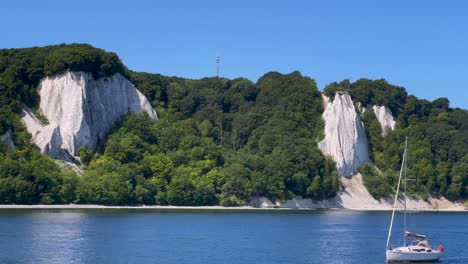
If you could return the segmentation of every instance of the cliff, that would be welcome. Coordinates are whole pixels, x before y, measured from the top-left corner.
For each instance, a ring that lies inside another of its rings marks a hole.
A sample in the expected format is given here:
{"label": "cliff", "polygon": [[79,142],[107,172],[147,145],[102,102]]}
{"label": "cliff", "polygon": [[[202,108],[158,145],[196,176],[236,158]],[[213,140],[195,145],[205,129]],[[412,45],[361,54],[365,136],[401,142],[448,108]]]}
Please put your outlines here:
{"label": "cliff", "polygon": [[325,110],[322,116],[325,122],[325,137],[318,145],[322,152],[326,155],[331,155],[336,163],[338,175],[350,178],[355,174],[360,165],[370,161],[368,149],[368,144],[363,124],[356,110],[352,100],[349,94],[345,92],[337,92],[333,101],[324,95],[323,96]]}
{"label": "cliff", "polygon": [[373,108],[376,117],[379,122],[382,129],[382,135],[385,136],[387,128],[391,129],[393,131],[397,130],[396,129],[396,123],[394,120],[391,110],[384,106],[380,106],[374,105]]}
{"label": "cliff", "polygon": [[157,120],[157,114],[148,101],[126,78],[119,74],[95,80],[90,73],[68,71],[62,74],[43,78],[38,87],[40,98],[39,109],[47,119],[47,124],[42,123],[28,108],[24,107],[21,114],[22,119],[32,136],[34,143],[39,147],[41,152],[47,154],[53,158],[70,161],[78,157],[78,149],[82,146],[94,150],[99,142],[103,140],[112,127],[127,114],[146,111],[152,119]]}

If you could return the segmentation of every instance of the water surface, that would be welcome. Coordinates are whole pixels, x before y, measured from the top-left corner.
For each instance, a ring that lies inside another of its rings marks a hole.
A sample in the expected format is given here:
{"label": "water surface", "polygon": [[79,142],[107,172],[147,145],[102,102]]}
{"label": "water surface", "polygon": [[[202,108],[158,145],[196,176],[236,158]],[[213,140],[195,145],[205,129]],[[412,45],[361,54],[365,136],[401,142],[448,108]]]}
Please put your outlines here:
{"label": "water surface", "polygon": [[[291,263],[385,263],[385,246],[390,216],[390,212],[310,211],[299,211],[283,212],[267,211],[255,212],[132,210],[92,210],[88,209],[60,210],[0,210],[0,263],[168,263],[204,263],[266,263],[270,264]],[[443,244],[446,248],[443,263],[468,263],[468,213],[422,213],[409,215],[409,230],[427,234],[432,245]],[[395,246],[401,243],[401,215],[397,215],[395,226],[394,238],[392,242]]]}

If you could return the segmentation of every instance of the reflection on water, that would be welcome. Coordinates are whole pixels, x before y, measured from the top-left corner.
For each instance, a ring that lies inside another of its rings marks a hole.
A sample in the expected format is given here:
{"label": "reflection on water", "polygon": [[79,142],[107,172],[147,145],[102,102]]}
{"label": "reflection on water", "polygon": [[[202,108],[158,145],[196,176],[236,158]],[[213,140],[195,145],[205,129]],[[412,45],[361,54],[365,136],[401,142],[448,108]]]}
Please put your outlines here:
{"label": "reflection on water", "polygon": [[84,213],[58,213],[36,212],[27,213],[22,212],[15,214],[7,215],[5,220],[4,214],[2,214],[2,223],[0,227],[1,240],[0,249],[1,254],[0,263],[86,263],[86,259],[85,255],[87,251],[86,226],[84,221],[88,215]]}
{"label": "reflection on water", "polygon": [[84,254],[88,251],[86,247],[87,243],[86,224],[85,225],[86,214],[80,213],[67,213],[55,214],[51,217],[51,213],[40,213],[35,215],[30,229],[31,235],[31,258],[42,263],[47,263],[51,260],[64,263],[83,263],[87,260]]}
{"label": "reflection on water", "polygon": [[[442,261],[433,261],[429,262],[416,262],[418,264],[432,264],[445,263]],[[415,264],[415,262],[397,262],[399,264]],[[386,262],[388,264],[392,264],[387,262]]]}
{"label": "reflection on water", "polygon": [[[108,211],[104,210],[46,211],[28,210],[0,211],[0,264],[59,263],[156,263],[227,264],[248,263],[271,264],[313,264],[317,263],[334,264],[381,264],[385,263],[385,245],[390,214],[386,212],[366,213],[341,211],[270,213],[183,212],[172,213],[155,211]],[[442,241],[446,249],[442,264],[468,264],[468,252],[463,251],[468,241],[468,214],[453,214],[433,213],[415,217],[420,226],[435,241]],[[395,229],[403,227],[397,223]]]}

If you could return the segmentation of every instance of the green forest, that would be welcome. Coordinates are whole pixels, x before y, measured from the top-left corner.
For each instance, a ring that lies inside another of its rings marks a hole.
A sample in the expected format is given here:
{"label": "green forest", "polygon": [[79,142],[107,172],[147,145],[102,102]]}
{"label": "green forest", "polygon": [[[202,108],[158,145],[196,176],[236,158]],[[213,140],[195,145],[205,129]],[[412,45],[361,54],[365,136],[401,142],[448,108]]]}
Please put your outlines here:
{"label": "green forest", "polygon": [[[235,206],[247,204],[252,197],[265,196],[275,201],[296,198],[324,199],[334,197],[341,187],[332,158],[323,156],[316,144],[323,138],[322,97],[314,80],[297,72],[286,74],[268,72],[255,83],[246,79],[206,78],[195,80],[129,71],[115,54],[83,44],[72,44],[22,49],[0,49],[0,135],[8,131],[12,131],[15,148],[10,148],[0,141],[0,204],[37,204],[84,203],[110,205],[212,205]],[[365,184],[375,198],[386,197],[392,193],[401,161],[404,138],[409,137],[409,173],[416,181],[409,188],[412,194],[424,198],[443,195],[453,200],[468,199],[468,114],[466,110],[450,108],[448,99],[441,98],[431,102],[407,94],[404,88],[391,85],[384,80],[361,79],[351,84],[348,80],[328,85],[323,92],[332,97],[336,91],[348,91],[355,102],[360,102],[365,106],[384,105],[390,108],[397,120],[397,131],[386,131],[385,138],[373,111],[366,111],[362,117],[370,144],[373,164],[365,164],[360,168]],[[154,122],[145,114],[132,114],[117,124],[97,152],[80,147],[79,154],[85,172],[81,175],[63,169],[48,157],[38,152],[18,115],[23,104],[34,110],[38,107],[39,98],[36,88],[41,78],[67,70],[91,72],[95,78],[120,73],[129,79],[148,99],[159,115],[159,121]]]}

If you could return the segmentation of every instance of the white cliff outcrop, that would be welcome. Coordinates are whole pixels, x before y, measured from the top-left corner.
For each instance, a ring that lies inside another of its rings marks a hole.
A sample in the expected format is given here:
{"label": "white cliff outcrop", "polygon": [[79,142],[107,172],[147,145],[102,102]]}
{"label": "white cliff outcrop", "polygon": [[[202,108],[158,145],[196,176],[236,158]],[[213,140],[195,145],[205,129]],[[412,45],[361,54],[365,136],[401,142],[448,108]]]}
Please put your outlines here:
{"label": "white cliff outcrop", "polygon": [[325,121],[325,137],[318,145],[324,155],[331,155],[336,163],[338,175],[346,177],[352,177],[357,171],[360,165],[370,161],[368,147],[368,143],[362,121],[357,113],[352,100],[349,94],[345,92],[337,92],[333,101],[323,95],[325,111],[322,116]]}
{"label": "white cliff outcrop", "polygon": [[0,135],[0,141],[3,141],[8,147],[13,148],[14,146],[14,144],[11,133],[11,130],[7,130],[3,135]]}
{"label": "white cliff outcrop", "polygon": [[393,131],[397,130],[396,129],[396,123],[393,117],[392,113],[390,109],[384,106],[380,106],[374,105],[373,108],[376,117],[379,122],[382,129],[382,135],[385,136],[387,128],[389,128]]}
{"label": "white cliff outcrop", "polygon": [[47,119],[48,124],[43,124],[26,106],[21,113],[22,119],[32,136],[34,142],[40,149],[42,153],[46,153],[53,158],[65,160],[74,160],[78,154],[79,147],[84,146],[90,149],[95,149],[99,141],[103,139],[114,125],[125,116],[130,113],[138,113],[146,111],[151,119],[157,120],[157,114],[151,106],[145,96],[136,89],[133,84],[120,74],[95,80],[90,73],[68,71],[60,75],[45,77],[38,86],[38,91],[40,95],[40,110]]}

